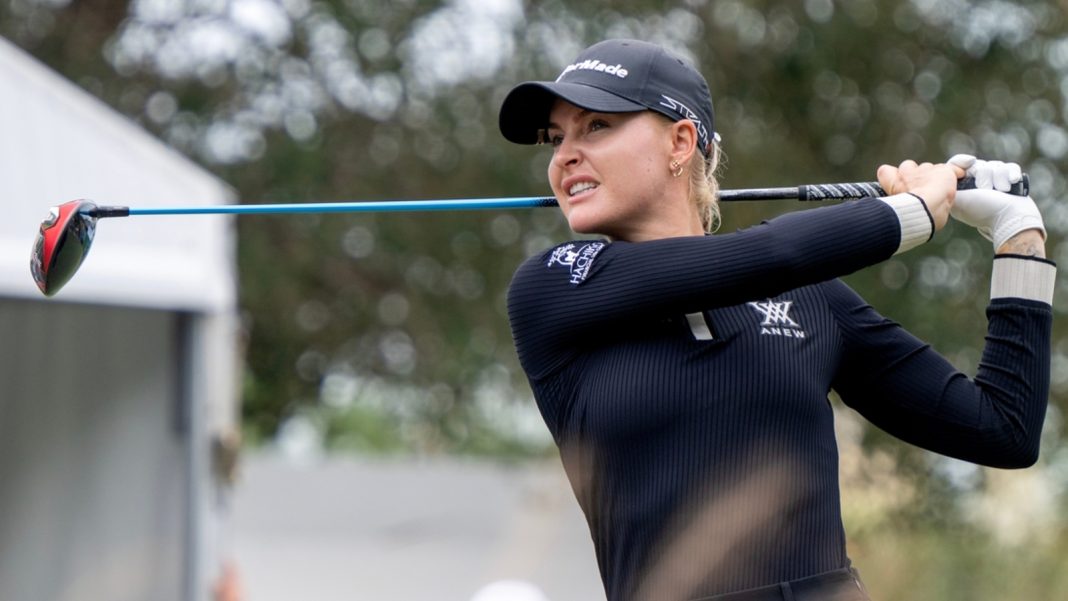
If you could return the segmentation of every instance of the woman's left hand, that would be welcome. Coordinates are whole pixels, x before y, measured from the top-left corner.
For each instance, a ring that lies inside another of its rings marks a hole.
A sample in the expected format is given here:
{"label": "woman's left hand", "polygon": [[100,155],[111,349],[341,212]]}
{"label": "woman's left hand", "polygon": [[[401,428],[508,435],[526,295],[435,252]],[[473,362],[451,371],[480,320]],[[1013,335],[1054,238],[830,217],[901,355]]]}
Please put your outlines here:
{"label": "woman's left hand", "polygon": [[954,165],[925,163],[919,164],[911,160],[906,160],[897,167],[883,165],[878,168],[877,175],[881,187],[890,195],[902,193],[911,193],[921,198],[927,206],[934,222],[935,231],[941,230],[948,220],[957,189],[957,180],[964,175],[964,170]]}

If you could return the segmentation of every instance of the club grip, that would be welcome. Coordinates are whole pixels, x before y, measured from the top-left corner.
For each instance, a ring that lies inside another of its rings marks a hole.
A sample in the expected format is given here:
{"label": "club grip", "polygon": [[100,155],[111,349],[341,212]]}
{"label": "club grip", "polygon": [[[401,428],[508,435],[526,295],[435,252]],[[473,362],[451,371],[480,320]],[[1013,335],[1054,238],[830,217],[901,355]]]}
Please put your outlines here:
{"label": "club grip", "polygon": [[[804,185],[798,187],[798,200],[809,201],[844,200],[886,196],[886,193],[877,182],[859,182],[855,183],[824,184]],[[1027,174],[1023,174],[1021,180],[1010,187],[1009,194],[1020,196],[1029,196],[1029,178]],[[975,189],[975,178],[965,177],[958,180],[957,190]]]}
{"label": "club grip", "polygon": [[798,186],[798,200],[807,201],[846,200],[886,196],[885,192],[877,182],[858,182],[854,183],[818,184]]}
{"label": "club grip", "polygon": [[[1024,173],[1020,181],[1012,184],[1007,193],[1018,196],[1029,196],[1029,178],[1028,174]],[[975,189],[975,179],[970,177],[965,177],[958,180],[957,190]]]}

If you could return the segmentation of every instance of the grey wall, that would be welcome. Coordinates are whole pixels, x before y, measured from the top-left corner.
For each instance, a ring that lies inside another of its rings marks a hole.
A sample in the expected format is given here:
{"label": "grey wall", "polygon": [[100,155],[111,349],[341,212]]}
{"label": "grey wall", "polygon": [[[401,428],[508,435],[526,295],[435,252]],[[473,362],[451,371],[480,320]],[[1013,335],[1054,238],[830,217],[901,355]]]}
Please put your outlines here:
{"label": "grey wall", "polygon": [[246,585],[249,601],[341,601],[364,600],[409,601],[472,601],[485,586],[504,580],[521,580],[540,589],[541,596],[495,596],[495,601],[593,601],[605,599],[587,526],[557,458],[534,464],[505,465],[446,457],[417,459],[327,456],[316,460],[288,461],[281,455],[261,453],[244,457],[240,483],[235,492],[233,522],[236,557]]}
{"label": "grey wall", "polygon": [[7,601],[108,601],[141,600],[167,601],[186,598],[182,588],[188,563],[183,550],[187,531],[186,462],[179,395],[180,318],[168,312],[0,299],[0,599]]}

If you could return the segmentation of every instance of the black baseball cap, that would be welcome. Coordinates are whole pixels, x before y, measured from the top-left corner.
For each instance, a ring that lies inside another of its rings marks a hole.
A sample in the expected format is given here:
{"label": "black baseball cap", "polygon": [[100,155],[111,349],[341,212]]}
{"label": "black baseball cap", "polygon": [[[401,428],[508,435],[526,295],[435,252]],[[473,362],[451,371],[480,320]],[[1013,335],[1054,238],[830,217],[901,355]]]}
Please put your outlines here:
{"label": "black baseball cap", "polygon": [[661,46],[638,40],[614,39],[597,43],[583,51],[554,81],[528,81],[515,86],[504,99],[499,116],[499,127],[505,138],[518,144],[534,144],[541,141],[541,131],[546,128],[554,101],[559,97],[586,110],[610,113],[653,110],[675,121],[690,119],[696,125],[701,152],[707,157],[711,151],[713,139],[719,140],[714,129],[714,115],[710,92],[706,80],[693,66]]}

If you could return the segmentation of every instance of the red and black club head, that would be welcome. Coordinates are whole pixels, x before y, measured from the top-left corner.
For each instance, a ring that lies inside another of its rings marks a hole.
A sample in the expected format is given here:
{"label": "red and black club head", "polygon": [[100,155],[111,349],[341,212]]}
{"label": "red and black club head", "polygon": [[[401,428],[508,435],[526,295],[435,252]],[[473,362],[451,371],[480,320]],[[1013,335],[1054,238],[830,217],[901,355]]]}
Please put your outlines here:
{"label": "red and black club head", "polygon": [[51,208],[49,216],[41,225],[33,247],[30,265],[32,275],[39,289],[47,296],[52,296],[68,282],[81,265],[91,246],[94,237],[97,218],[95,204],[87,200],[75,200]]}

